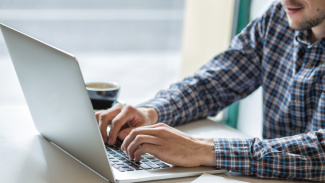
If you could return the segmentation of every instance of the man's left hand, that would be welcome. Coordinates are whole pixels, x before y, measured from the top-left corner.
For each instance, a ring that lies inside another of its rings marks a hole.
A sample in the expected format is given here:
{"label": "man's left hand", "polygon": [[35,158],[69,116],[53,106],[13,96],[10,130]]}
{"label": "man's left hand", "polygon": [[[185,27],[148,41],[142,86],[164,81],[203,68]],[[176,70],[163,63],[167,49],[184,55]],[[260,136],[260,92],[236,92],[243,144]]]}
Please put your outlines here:
{"label": "man's left hand", "polygon": [[164,124],[154,124],[156,125],[135,128],[131,132],[125,139],[121,147],[129,156],[131,160],[135,159],[136,162],[140,161],[143,154],[148,153],[167,163],[172,164],[176,166],[189,167],[193,167],[202,165],[211,166],[215,166],[214,145],[213,139],[208,139],[194,138],[176,129]]}

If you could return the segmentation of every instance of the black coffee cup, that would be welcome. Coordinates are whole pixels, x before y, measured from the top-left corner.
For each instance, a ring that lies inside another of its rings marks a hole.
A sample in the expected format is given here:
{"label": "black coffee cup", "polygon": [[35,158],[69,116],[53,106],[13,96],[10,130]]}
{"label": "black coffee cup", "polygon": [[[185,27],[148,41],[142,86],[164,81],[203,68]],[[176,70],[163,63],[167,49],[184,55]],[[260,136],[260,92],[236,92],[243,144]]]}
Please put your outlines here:
{"label": "black coffee cup", "polygon": [[118,96],[120,88],[120,86],[119,85],[115,83],[99,82],[94,82],[90,83],[86,83],[86,88],[88,92],[93,108],[94,109],[96,110],[105,109],[111,108],[117,101]]}

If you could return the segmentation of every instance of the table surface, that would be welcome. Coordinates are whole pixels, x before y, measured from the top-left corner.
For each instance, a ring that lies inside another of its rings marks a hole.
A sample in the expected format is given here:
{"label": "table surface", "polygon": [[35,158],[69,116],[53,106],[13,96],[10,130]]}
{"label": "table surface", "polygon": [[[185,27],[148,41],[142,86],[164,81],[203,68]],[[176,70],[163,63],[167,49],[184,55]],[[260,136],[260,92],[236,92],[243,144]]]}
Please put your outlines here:
{"label": "table surface", "polygon": [[[40,135],[35,128],[27,106],[25,105],[6,105],[0,107],[0,161],[0,182],[31,182],[35,183],[40,182],[104,182],[106,181],[78,162],[51,144]],[[201,120],[196,122],[177,127],[181,130],[196,137],[232,137],[247,138],[247,136],[233,129],[222,124],[213,122],[209,120]],[[263,181],[252,176],[245,176],[241,174],[232,172],[217,175],[234,180],[239,180],[252,183]],[[159,183],[176,182],[192,182],[197,177],[188,177],[186,178],[162,180],[153,182]],[[263,182],[292,182],[294,181],[264,180]]]}

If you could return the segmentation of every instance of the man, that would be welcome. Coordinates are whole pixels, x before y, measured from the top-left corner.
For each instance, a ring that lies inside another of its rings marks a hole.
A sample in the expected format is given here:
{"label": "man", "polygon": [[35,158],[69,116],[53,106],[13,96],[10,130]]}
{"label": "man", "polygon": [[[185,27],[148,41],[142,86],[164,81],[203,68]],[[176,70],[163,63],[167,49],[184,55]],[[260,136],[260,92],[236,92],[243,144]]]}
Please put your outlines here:
{"label": "man", "polygon": [[[96,113],[97,118],[104,141],[110,144],[114,144],[117,137],[124,139],[122,150],[126,151],[130,158],[139,161],[143,153],[150,153],[162,160],[177,166],[193,167],[201,165],[214,166],[264,178],[301,179],[319,181],[325,181],[325,50],[325,0],[282,0],[281,3],[274,3],[261,18],[254,20],[238,35],[233,39],[229,48],[224,52],[218,55],[195,73],[195,75],[173,85],[167,90],[159,92],[155,98],[140,105],[136,108],[119,104],[108,110]],[[264,140],[256,138],[248,139],[230,139],[226,138],[204,139],[194,138],[167,125],[174,126],[216,114],[226,106],[245,97],[256,90],[259,86],[263,86],[264,120],[263,134]],[[105,129],[111,124],[111,130],[108,137]]]}

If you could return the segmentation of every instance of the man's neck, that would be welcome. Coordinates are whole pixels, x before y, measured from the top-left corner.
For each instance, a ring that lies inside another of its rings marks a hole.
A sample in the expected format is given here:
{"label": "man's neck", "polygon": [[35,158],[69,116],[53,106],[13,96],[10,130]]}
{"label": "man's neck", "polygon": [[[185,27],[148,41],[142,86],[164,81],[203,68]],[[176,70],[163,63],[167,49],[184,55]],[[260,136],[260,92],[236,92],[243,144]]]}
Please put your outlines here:
{"label": "man's neck", "polygon": [[323,38],[325,38],[325,21],[322,22],[322,23],[317,26],[313,27],[312,29],[311,42],[314,43],[319,40]]}

